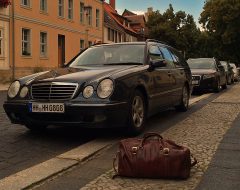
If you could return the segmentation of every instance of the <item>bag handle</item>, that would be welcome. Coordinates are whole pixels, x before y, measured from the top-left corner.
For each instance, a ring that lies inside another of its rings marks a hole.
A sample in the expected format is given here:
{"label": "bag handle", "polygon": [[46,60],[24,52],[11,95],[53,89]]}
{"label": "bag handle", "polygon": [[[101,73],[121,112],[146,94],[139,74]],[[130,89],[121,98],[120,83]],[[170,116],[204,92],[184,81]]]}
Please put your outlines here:
{"label": "bag handle", "polygon": [[115,172],[115,173],[112,177],[113,180],[115,177],[119,176],[118,172],[116,168],[116,163],[118,156],[120,152],[118,151],[113,159],[113,168]]}
{"label": "bag handle", "polygon": [[143,138],[141,142],[140,147],[141,149],[144,145],[145,141],[149,138],[153,137],[157,137],[160,142],[163,138],[160,134],[156,133],[153,133],[152,132],[144,134]]}
{"label": "bag handle", "polygon": [[193,162],[191,162],[191,168],[197,164],[198,162],[196,158],[192,155],[191,154],[191,158],[193,159]]}

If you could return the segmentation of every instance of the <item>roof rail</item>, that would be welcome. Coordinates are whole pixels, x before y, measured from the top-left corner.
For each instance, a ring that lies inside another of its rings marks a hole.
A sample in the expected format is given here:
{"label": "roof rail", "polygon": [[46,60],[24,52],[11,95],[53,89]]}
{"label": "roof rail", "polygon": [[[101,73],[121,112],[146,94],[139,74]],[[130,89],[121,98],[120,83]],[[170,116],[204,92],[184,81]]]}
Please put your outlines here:
{"label": "roof rail", "polygon": [[153,39],[148,39],[147,38],[146,43],[151,42],[153,42],[165,44],[167,45],[167,43],[165,42]]}

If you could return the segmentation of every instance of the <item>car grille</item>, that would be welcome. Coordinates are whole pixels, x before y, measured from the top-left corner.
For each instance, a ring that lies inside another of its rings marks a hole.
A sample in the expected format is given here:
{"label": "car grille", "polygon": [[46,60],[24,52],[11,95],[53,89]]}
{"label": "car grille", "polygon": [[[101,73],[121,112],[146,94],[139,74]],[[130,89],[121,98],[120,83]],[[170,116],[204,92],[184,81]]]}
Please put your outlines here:
{"label": "car grille", "polygon": [[33,84],[31,88],[31,94],[33,99],[38,100],[68,100],[73,98],[77,90],[78,84],[74,83],[65,83],[57,82],[54,82],[50,83],[45,83]]}

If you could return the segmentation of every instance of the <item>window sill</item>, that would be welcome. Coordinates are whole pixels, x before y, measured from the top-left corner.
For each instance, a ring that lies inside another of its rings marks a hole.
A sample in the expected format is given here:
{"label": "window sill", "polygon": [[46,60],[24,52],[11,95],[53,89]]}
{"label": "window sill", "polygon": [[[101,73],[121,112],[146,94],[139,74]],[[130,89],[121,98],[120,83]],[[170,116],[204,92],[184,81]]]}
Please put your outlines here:
{"label": "window sill", "polygon": [[21,55],[22,58],[25,59],[32,59],[32,56],[30,54],[29,56],[25,55]]}
{"label": "window sill", "polygon": [[50,58],[46,56],[47,57],[41,56],[40,55],[40,60],[48,60]]}
{"label": "window sill", "polygon": [[41,15],[42,14],[48,16],[49,15],[47,11],[44,11],[41,10],[39,11]]}
{"label": "window sill", "polygon": [[68,22],[74,23],[74,20],[72,19],[67,19]]}
{"label": "window sill", "polygon": [[32,10],[32,7],[30,6],[22,5],[21,3],[20,7],[28,10]]}
{"label": "window sill", "polygon": [[58,19],[64,20],[66,19],[62,16],[58,16]]}

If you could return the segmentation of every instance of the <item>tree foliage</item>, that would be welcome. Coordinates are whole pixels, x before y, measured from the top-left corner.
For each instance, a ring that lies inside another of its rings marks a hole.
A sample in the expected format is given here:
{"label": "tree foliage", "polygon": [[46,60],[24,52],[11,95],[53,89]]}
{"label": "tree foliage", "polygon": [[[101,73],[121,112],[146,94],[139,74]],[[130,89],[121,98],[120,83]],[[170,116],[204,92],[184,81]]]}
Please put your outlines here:
{"label": "tree foliage", "polygon": [[240,35],[240,0],[206,0],[199,22],[203,24],[203,26],[209,34],[210,38],[214,39],[215,46],[215,50],[218,57],[222,59],[226,59],[240,64]]}
{"label": "tree foliage", "polygon": [[154,12],[149,16],[149,20],[147,24],[147,25],[149,29],[149,34],[150,38],[153,38],[158,40],[163,41],[172,46],[175,47],[180,50],[186,54],[186,57],[193,57],[196,53],[197,49],[196,48],[198,40],[198,36],[200,35],[200,31],[197,27],[192,15],[187,14],[183,11],[179,11],[175,13],[173,8],[171,4],[170,4],[168,9],[162,14],[158,11]]}
{"label": "tree foliage", "polygon": [[149,29],[149,37],[163,41],[185,53],[186,58],[193,57],[217,57],[223,60],[228,60],[236,63],[240,63],[240,0],[206,0],[199,22],[199,23],[203,25],[204,31],[200,31],[197,27],[192,15],[187,14],[183,11],[174,12],[172,5],[170,4],[168,9],[162,13],[158,11],[152,13],[149,17],[147,25]]}

